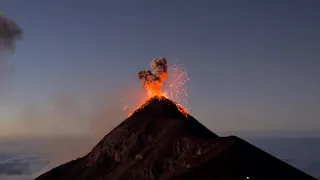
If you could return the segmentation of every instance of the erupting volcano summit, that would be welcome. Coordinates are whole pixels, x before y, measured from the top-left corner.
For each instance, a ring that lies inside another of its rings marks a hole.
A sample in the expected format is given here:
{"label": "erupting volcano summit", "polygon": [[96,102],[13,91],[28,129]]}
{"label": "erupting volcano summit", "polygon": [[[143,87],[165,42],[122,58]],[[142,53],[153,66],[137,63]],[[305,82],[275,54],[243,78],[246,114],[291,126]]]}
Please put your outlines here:
{"label": "erupting volcano summit", "polygon": [[277,159],[239,138],[234,136],[226,137],[220,137],[213,133],[191,116],[188,113],[184,108],[164,95],[161,91],[162,83],[167,79],[167,61],[162,57],[151,62],[152,71],[148,70],[142,71],[137,74],[138,78],[141,79],[143,87],[148,91],[151,98],[142,105],[130,116],[108,134],[85,156],[55,168],[37,178],[36,180],[139,180],[154,180],[158,179],[175,180],[200,180],[213,179],[217,180],[274,179],[291,179],[310,180],[314,178]]}
{"label": "erupting volcano summit", "polygon": [[168,179],[173,180],[196,180],[215,179],[219,180],[272,179],[291,179],[310,180],[314,178],[277,159],[239,138],[234,136],[226,137],[219,137],[213,133],[191,116],[182,114],[177,105],[169,99],[164,97],[154,96],[144,105],[109,133],[85,156],[55,168],[37,178],[36,180],[132,180],[136,179],[143,180]]}

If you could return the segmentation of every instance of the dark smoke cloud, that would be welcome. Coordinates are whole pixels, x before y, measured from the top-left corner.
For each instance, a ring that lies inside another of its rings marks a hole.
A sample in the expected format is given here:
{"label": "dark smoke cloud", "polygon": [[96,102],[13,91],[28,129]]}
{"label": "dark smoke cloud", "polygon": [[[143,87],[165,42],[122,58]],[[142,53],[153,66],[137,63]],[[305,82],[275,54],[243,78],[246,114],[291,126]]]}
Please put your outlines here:
{"label": "dark smoke cloud", "polygon": [[13,50],[14,50],[15,46],[15,41],[21,39],[22,37],[22,31],[20,27],[12,20],[8,18],[5,16],[0,16],[0,51]]}
{"label": "dark smoke cloud", "polygon": [[157,58],[152,60],[150,63],[150,65],[152,69],[152,71],[148,70],[141,71],[137,73],[137,77],[141,80],[142,85],[145,89],[149,91],[149,93],[156,94],[160,94],[161,90],[160,91],[163,82],[166,80],[167,76],[167,60],[163,57],[159,58]]}
{"label": "dark smoke cloud", "polygon": [[13,73],[13,69],[11,68],[10,68],[8,60],[6,57],[7,54],[13,52],[15,48],[15,44],[16,40],[18,40],[22,38],[22,31],[20,27],[18,27],[16,23],[12,20],[4,16],[0,16],[0,92],[4,91],[4,87],[9,79]]}

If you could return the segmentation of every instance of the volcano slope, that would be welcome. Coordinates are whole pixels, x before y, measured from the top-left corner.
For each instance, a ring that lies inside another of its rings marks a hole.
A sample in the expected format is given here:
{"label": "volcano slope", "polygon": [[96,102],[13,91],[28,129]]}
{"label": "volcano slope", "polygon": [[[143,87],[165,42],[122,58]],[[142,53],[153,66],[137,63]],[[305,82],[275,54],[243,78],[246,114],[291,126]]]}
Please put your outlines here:
{"label": "volcano slope", "polygon": [[306,180],[314,178],[266,153],[241,139],[235,136],[225,137],[219,137],[201,124],[191,116],[186,116],[180,112],[175,103],[168,99],[164,98],[154,97],[147,102],[144,107],[139,109],[104,137],[86,156],[72,161],[53,169],[37,178],[36,180],[132,180],[137,179],[141,180],[170,179],[178,180],[199,179],[233,180],[256,179],[295,179]]}

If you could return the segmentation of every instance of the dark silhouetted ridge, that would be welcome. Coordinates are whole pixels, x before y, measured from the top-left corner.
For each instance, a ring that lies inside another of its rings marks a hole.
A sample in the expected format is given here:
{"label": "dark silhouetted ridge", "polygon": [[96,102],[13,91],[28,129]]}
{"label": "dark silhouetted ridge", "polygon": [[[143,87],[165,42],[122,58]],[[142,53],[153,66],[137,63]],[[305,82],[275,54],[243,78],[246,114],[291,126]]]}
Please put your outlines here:
{"label": "dark silhouetted ridge", "polygon": [[314,179],[310,176],[279,160],[239,138],[233,136],[227,137],[219,137],[213,133],[191,116],[182,114],[177,105],[169,99],[160,97],[154,97],[109,133],[94,147],[90,153],[83,157],[60,166],[40,176],[35,180],[128,180],[141,179],[145,180],[166,179],[183,180],[194,179],[240,180],[248,179],[299,179],[303,180]]}

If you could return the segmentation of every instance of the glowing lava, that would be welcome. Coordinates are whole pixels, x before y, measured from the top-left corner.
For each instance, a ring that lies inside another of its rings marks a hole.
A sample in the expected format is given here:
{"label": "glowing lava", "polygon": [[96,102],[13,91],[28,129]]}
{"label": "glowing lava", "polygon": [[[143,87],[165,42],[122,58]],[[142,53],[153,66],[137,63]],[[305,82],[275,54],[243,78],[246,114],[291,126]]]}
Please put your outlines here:
{"label": "glowing lava", "polygon": [[[137,108],[134,112],[136,112],[143,109],[146,106],[150,103],[151,99],[156,98],[160,100],[165,100],[167,99],[171,101],[183,115],[187,117],[189,114],[189,112],[183,107],[179,104],[175,102],[171,99],[164,95],[155,95],[150,98],[144,103]],[[132,113],[127,117],[129,117],[134,113]]]}
{"label": "glowing lava", "polygon": [[186,69],[181,66],[183,65],[174,64],[169,70],[167,81],[164,85],[163,89],[163,91],[165,93],[161,94],[178,103],[189,104],[187,103],[188,91],[187,82],[190,80],[187,74],[187,73]]}
{"label": "glowing lava", "polygon": [[[187,104],[187,96],[188,98],[187,89],[187,83],[189,79],[187,73],[186,69],[181,66],[182,65],[175,64],[168,68],[168,73],[165,73],[166,78],[159,78],[162,79],[166,79],[166,82],[162,81],[144,81],[143,86],[145,90],[146,88],[147,93],[148,93],[145,101],[143,104],[136,108],[135,112],[139,110],[144,108],[149,102],[149,100],[153,98],[164,99],[168,99],[174,103],[179,111],[186,116],[188,115],[188,111],[181,105],[178,103],[183,103]],[[129,118],[132,114],[132,112],[129,116]]]}

